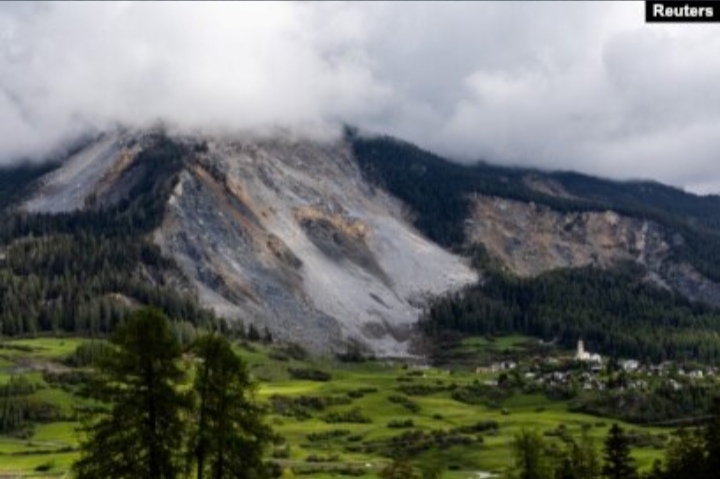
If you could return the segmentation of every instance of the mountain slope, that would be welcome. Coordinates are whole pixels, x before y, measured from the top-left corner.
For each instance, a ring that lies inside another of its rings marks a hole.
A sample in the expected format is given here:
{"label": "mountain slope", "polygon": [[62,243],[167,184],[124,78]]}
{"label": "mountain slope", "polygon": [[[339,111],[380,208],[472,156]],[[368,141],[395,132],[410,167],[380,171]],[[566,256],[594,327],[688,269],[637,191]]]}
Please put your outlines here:
{"label": "mountain slope", "polygon": [[701,300],[720,307],[720,233],[714,229],[715,219],[720,217],[720,197],[692,195],[671,187],[645,182],[615,182],[573,173],[549,173],[526,169],[501,167],[480,163],[473,165],[454,164],[414,146],[391,138],[364,138],[351,135],[355,156],[367,178],[402,200],[415,213],[414,224],[431,238],[448,248],[466,250],[479,246],[512,274],[535,275],[556,269],[590,266],[610,267],[623,261],[633,261],[644,267],[651,279],[661,286],[668,286],[693,300]]}
{"label": "mountain slope", "polygon": [[[277,138],[167,137],[156,132],[119,131],[103,135],[71,154],[60,167],[43,175],[24,199],[5,211],[0,233],[0,273],[10,287],[0,288],[0,320],[7,335],[46,329],[108,330],[135,303],[155,304],[176,319],[202,325],[215,321],[201,308],[210,308],[219,317],[267,328],[278,338],[299,342],[317,351],[339,350],[354,342],[381,355],[406,355],[414,325],[428,300],[476,283],[478,275],[469,265],[480,268],[483,279],[498,269],[510,277],[542,278],[551,271],[590,267],[611,273],[631,262],[640,278],[590,281],[596,286],[643,283],[654,289],[649,299],[676,293],[720,307],[720,246],[713,209],[718,197],[697,197],[669,187],[645,182],[618,183],[571,173],[549,173],[481,164],[465,167],[391,138],[366,138],[350,133],[340,141],[324,143]],[[8,190],[7,197],[17,199],[25,187]],[[26,184],[44,172],[22,173]],[[561,284],[565,275],[539,284]],[[693,321],[682,319],[683,329]],[[85,249],[87,258],[76,261]]]}
{"label": "mountain slope", "polygon": [[[174,139],[186,152],[160,224],[151,233],[152,240],[178,267],[200,301],[222,317],[268,327],[276,337],[301,342],[316,350],[327,351],[349,340],[364,344],[380,355],[404,355],[424,296],[437,295],[473,282],[477,277],[464,260],[441,249],[417,233],[404,218],[401,204],[383,192],[367,187],[345,143],[325,144],[284,140],[254,141],[187,138]],[[144,146],[142,137],[126,134],[106,135],[65,162],[62,167],[47,176],[35,193],[22,206],[27,211],[49,213],[112,207],[132,189],[140,176],[131,172],[143,166],[133,162]]]}

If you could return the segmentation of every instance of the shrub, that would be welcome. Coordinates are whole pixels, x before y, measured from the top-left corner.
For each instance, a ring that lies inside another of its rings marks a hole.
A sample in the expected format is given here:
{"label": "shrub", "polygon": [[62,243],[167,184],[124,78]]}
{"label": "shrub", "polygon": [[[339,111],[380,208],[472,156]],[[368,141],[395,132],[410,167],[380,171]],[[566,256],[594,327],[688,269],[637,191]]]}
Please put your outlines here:
{"label": "shrub", "polygon": [[91,341],[79,345],[71,355],[64,360],[64,363],[72,367],[81,368],[93,366],[97,361],[99,359],[108,354],[108,353],[112,348],[106,341]]}
{"label": "shrub", "polygon": [[395,419],[388,422],[386,426],[389,428],[410,428],[414,427],[414,421],[410,419],[404,420]]}
{"label": "shrub", "polygon": [[290,368],[288,371],[291,377],[295,379],[309,380],[314,381],[324,382],[332,380],[332,376],[330,373],[316,369],[306,368]]}
{"label": "shrub", "polygon": [[273,450],[272,455],[273,459],[286,459],[290,458],[291,454],[291,450],[290,446],[286,446],[278,448],[277,448]]}
{"label": "shrub", "polygon": [[374,387],[364,387],[349,391],[345,394],[351,398],[357,399],[369,394],[378,392],[378,389]]}
{"label": "shrub", "polygon": [[301,346],[294,343],[284,343],[272,349],[268,356],[271,358],[280,361],[290,361],[288,360],[304,361],[309,357],[309,353]]}
{"label": "shrub", "polygon": [[314,454],[310,454],[305,460],[306,462],[317,463],[321,463],[338,462],[340,458],[337,454],[332,455],[328,456],[323,456]]}
{"label": "shrub", "polygon": [[425,396],[439,392],[445,391],[450,389],[442,384],[438,385],[412,384],[405,384],[397,387],[397,390],[407,395],[420,396]]}
{"label": "shrub", "polygon": [[345,437],[350,435],[352,431],[341,429],[336,429],[328,431],[311,433],[306,436],[308,441],[313,442],[318,442]]}
{"label": "shrub", "polygon": [[390,402],[401,405],[409,411],[415,414],[421,410],[420,405],[406,396],[400,395],[392,395],[387,398]]}
{"label": "shrub", "polygon": [[335,411],[331,412],[324,417],[325,422],[330,424],[335,423],[349,423],[364,424],[371,423],[371,419],[363,414],[360,408],[354,408],[346,411]]}
{"label": "shrub", "polygon": [[55,467],[55,461],[53,460],[49,460],[38,465],[33,469],[37,472],[45,472],[49,471]]}
{"label": "shrub", "polygon": [[486,420],[484,421],[479,421],[473,424],[459,427],[454,429],[454,431],[467,434],[498,430],[499,426],[498,422],[493,420]]}
{"label": "shrub", "polygon": [[293,397],[289,396],[273,395],[270,399],[271,408],[274,413],[289,417],[294,417],[300,419],[306,419],[312,417],[312,413],[323,411],[329,406],[347,405],[352,403],[352,399],[344,396],[329,396],[325,397],[317,396],[297,396]]}
{"label": "shrub", "polygon": [[445,449],[457,445],[468,445],[476,442],[476,438],[453,431],[439,430],[426,431],[415,429],[411,429],[393,437],[387,442],[367,443],[365,450],[367,452],[374,452],[382,454],[388,457],[411,457],[434,448],[439,449]]}

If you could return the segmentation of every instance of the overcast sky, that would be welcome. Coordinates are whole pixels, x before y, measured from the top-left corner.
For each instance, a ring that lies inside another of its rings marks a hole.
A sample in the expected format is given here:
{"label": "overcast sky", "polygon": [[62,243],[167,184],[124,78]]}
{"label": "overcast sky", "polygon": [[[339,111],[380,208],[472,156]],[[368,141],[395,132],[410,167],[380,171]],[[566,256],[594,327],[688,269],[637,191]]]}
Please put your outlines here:
{"label": "overcast sky", "polygon": [[328,135],[344,122],[372,131],[395,135],[463,161],[481,158],[497,163],[575,170],[617,178],[650,178],[702,192],[720,192],[720,25],[645,25],[643,2],[279,3],[42,3],[4,3],[0,4],[0,164],[24,156],[40,156],[88,129],[106,129],[118,124],[142,127],[163,120],[183,130],[266,131],[282,126],[308,135]]}

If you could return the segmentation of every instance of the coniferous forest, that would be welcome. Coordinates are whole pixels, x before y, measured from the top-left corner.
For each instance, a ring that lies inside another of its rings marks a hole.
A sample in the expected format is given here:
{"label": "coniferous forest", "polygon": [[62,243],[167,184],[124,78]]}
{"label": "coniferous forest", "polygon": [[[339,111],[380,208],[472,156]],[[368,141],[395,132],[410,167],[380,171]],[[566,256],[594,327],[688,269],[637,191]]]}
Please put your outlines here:
{"label": "coniferous forest", "polygon": [[[162,256],[159,248],[146,236],[161,223],[166,202],[173,187],[185,153],[182,147],[161,135],[152,139],[152,146],[143,151],[133,167],[141,169],[139,181],[125,199],[112,206],[60,214],[34,214],[5,208],[0,215],[0,333],[8,335],[27,335],[45,331],[87,334],[107,334],[127,313],[134,303],[159,307],[173,319],[208,324],[214,320],[213,315],[199,307],[192,296],[169,284],[166,273],[173,271],[174,264]],[[0,208],[7,205],[7,201],[19,198],[34,178],[49,167],[21,167],[9,171],[9,180],[0,184]]]}
{"label": "coniferous forest", "polygon": [[603,211],[610,209],[626,216],[653,220],[664,228],[668,237],[678,234],[684,239],[673,246],[673,260],[689,262],[705,276],[716,281],[720,278],[720,196],[698,197],[670,187],[650,182],[615,182],[573,173],[535,173],[559,182],[573,197],[567,198],[547,195],[529,188],[523,180],[532,170],[494,166],[480,162],[470,166],[453,163],[409,144],[390,138],[361,138],[349,130],[347,134],[361,168],[368,179],[403,200],[410,208],[415,226],[440,244],[470,257],[486,277],[481,283],[445,297],[431,300],[420,323],[421,330],[437,338],[444,331],[485,335],[520,333],[532,335],[570,347],[581,337],[594,349],[606,354],[657,362],[669,359],[691,359],[720,363],[720,309],[691,302],[679,295],[649,282],[640,268],[629,264],[608,270],[585,268],[550,272],[535,278],[523,279],[501,271],[481,246],[465,244],[464,229],[470,206],[469,195],[476,193],[545,205],[559,212]]}
{"label": "coniferous forest", "polygon": [[[272,450],[276,463],[266,461],[275,436],[264,424],[251,421],[272,410],[276,421],[309,421],[330,429],[293,439],[301,448],[318,446],[334,434],[343,453],[377,454],[385,461],[373,469],[381,477],[436,477],[443,472],[424,465],[430,453],[459,447],[482,452],[505,419],[447,427],[446,416],[427,405],[440,396],[457,407],[477,408],[506,419],[511,413],[507,405],[536,393],[547,406],[562,402],[563,414],[586,418],[596,416],[638,424],[653,424],[685,417],[705,417],[716,393],[703,385],[676,390],[663,384],[643,392],[624,390],[622,375],[614,371],[605,376],[615,384],[606,391],[530,390],[519,374],[501,374],[493,390],[464,370],[457,378],[436,374],[431,385],[419,371],[402,371],[388,392],[371,387],[327,395],[271,396],[267,405],[236,401],[255,384],[245,367],[236,361],[236,348],[245,346],[252,357],[268,354],[284,380],[333,386],[336,372],[318,368],[300,347],[273,343],[271,335],[251,328],[246,338],[262,346],[232,344],[214,336],[201,336],[201,330],[219,326],[213,314],[202,309],[175,279],[176,267],[147,236],[157,227],[188,150],[159,135],[132,168],[142,168],[142,180],[121,203],[68,214],[40,215],[5,209],[0,227],[0,317],[3,335],[22,337],[50,331],[111,338],[110,344],[89,342],[64,361],[74,369],[64,373],[43,372],[46,385],[61,385],[80,397],[95,398],[102,406],[70,414],[42,397],[42,387],[17,375],[0,392],[0,432],[31,438],[37,425],[82,420],[83,441],[77,447],[76,477],[247,477],[275,476],[284,468],[315,473],[326,469],[360,476],[358,467],[338,466],[338,456],[310,454],[300,466],[287,445]],[[573,200],[546,197],[523,186],[521,171],[478,165],[476,175],[398,142],[358,140],[353,144],[363,171],[409,205],[416,227],[444,246],[469,257],[483,276],[479,283],[427,303],[418,326],[440,349],[467,336],[493,338],[519,333],[540,338],[560,349],[572,348],[581,337],[590,349],[615,358],[631,357],[647,363],[691,360],[720,365],[720,311],[649,283],[642,268],[628,263],[606,271],[591,267],[550,272],[534,278],[520,278],[501,270],[482,248],[464,244],[463,222],[468,208],[466,194],[476,192],[538,202],[561,211],[602,210],[615,192],[605,183],[582,185],[589,197]],[[567,478],[638,477],[630,452],[641,441],[660,444],[660,438],[627,434],[621,427],[611,427],[602,447],[585,434],[570,433],[559,425],[557,430],[523,430],[509,444],[514,462],[507,477]],[[682,231],[686,241],[672,254],[683,255],[694,237],[713,252],[714,226],[709,216],[702,225],[680,219],[681,210],[643,209],[649,194],[672,203],[680,191],[629,186],[617,209],[661,222],[670,231]],[[648,478],[680,477],[694,466],[701,478],[711,470],[714,454],[709,448],[712,424],[667,442],[667,457],[646,473]],[[372,405],[380,399],[408,416],[386,422],[387,442],[348,432],[340,425],[351,423],[353,428],[380,428]],[[1,190],[7,201],[17,201],[39,173],[32,169],[17,172],[22,181]],[[708,205],[688,201],[675,206],[699,212]],[[339,361],[366,361],[362,356],[339,356]],[[194,369],[192,384],[179,367]],[[109,460],[104,452],[114,449],[121,460]],[[605,432],[607,426],[595,424],[594,438]],[[386,159],[376,165],[378,150]],[[690,248],[689,262],[699,250]],[[148,461],[127,460],[140,455]],[[267,380],[276,381],[277,369]],[[146,304],[158,309],[137,309]]]}
{"label": "coniferous forest", "polygon": [[[465,251],[464,222],[468,217],[471,195],[475,193],[544,205],[560,213],[612,210],[622,215],[654,221],[664,227],[669,238],[678,233],[684,240],[675,246],[672,253],[677,261],[686,261],[709,279],[720,282],[720,195],[696,196],[671,187],[651,182],[616,182],[574,173],[550,173],[518,168],[502,167],[480,162],[471,165],[455,163],[405,142],[390,138],[367,138],[356,135],[350,128],[346,134],[361,169],[368,180],[402,200],[411,209],[411,217],[416,227],[430,238],[442,245],[460,252]],[[567,198],[541,193],[529,187],[523,179],[534,174],[557,182],[572,195]]]}
{"label": "coniferous forest", "polygon": [[692,360],[720,364],[720,310],[698,303],[692,303],[683,297],[648,283],[639,269],[631,264],[611,272],[589,268],[554,271],[529,280],[497,273],[491,274],[483,283],[429,302],[419,327],[427,334],[437,337],[445,331],[453,331],[470,335],[503,335],[517,332],[534,336],[572,348],[581,337],[590,348],[611,356],[631,358],[657,363],[667,360]]}

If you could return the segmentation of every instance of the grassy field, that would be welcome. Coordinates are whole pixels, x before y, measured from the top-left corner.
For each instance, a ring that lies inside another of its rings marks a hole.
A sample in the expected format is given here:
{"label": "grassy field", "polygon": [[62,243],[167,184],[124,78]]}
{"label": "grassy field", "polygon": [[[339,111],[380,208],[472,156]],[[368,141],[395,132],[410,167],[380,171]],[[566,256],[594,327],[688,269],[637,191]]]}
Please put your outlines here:
{"label": "grassy field", "polygon": [[[284,466],[312,478],[339,477],[330,470],[349,465],[371,477],[388,461],[387,454],[395,444],[412,445],[412,440],[398,440],[399,435],[411,431],[448,431],[488,420],[497,421],[498,430],[464,434],[465,442],[453,445],[445,444],[414,455],[416,462],[433,462],[441,464],[448,478],[477,478],[477,472],[501,472],[511,464],[510,441],[521,428],[536,429],[551,437],[561,424],[570,434],[579,434],[584,427],[600,446],[610,425],[610,420],[567,412],[565,402],[549,400],[541,395],[514,395],[497,407],[465,404],[452,399],[448,387],[467,385],[491,376],[478,376],[468,368],[450,369],[418,368],[390,362],[340,363],[333,360],[300,360],[283,358],[276,348],[253,345],[249,347],[237,347],[238,353],[246,359],[259,382],[258,395],[263,402],[277,404],[277,397],[287,397],[292,407],[300,397],[324,398],[328,404],[319,409],[302,409],[286,414],[273,413],[268,417],[275,430],[286,439],[286,444],[276,446],[274,456]],[[36,425],[27,437],[0,436],[0,477],[65,477],[77,453],[77,423],[72,420],[74,408],[86,401],[74,394],[72,389],[65,390],[45,382],[42,371],[63,369],[62,362],[84,340],[68,338],[43,338],[27,340],[7,341],[0,345],[0,384],[9,380],[11,375],[24,375],[41,387],[32,395],[59,406],[67,420]],[[464,358],[476,353],[483,354],[489,349],[521,348],[524,338],[512,337],[489,342],[483,339],[473,339],[462,344]],[[662,458],[663,450],[653,448],[638,448],[634,452],[638,465],[647,469],[655,458]],[[293,379],[290,369],[321,370],[333,376],[327,381]],[[346,419],[353,410],[369,422],[332,422],[332,417]],[[625,426],[649,435],[668,434],[667,430]],[[406,394],[397,389],[409,386],[428,394]],[[412,427],[389,427],[390,422],[412,421]]]}

